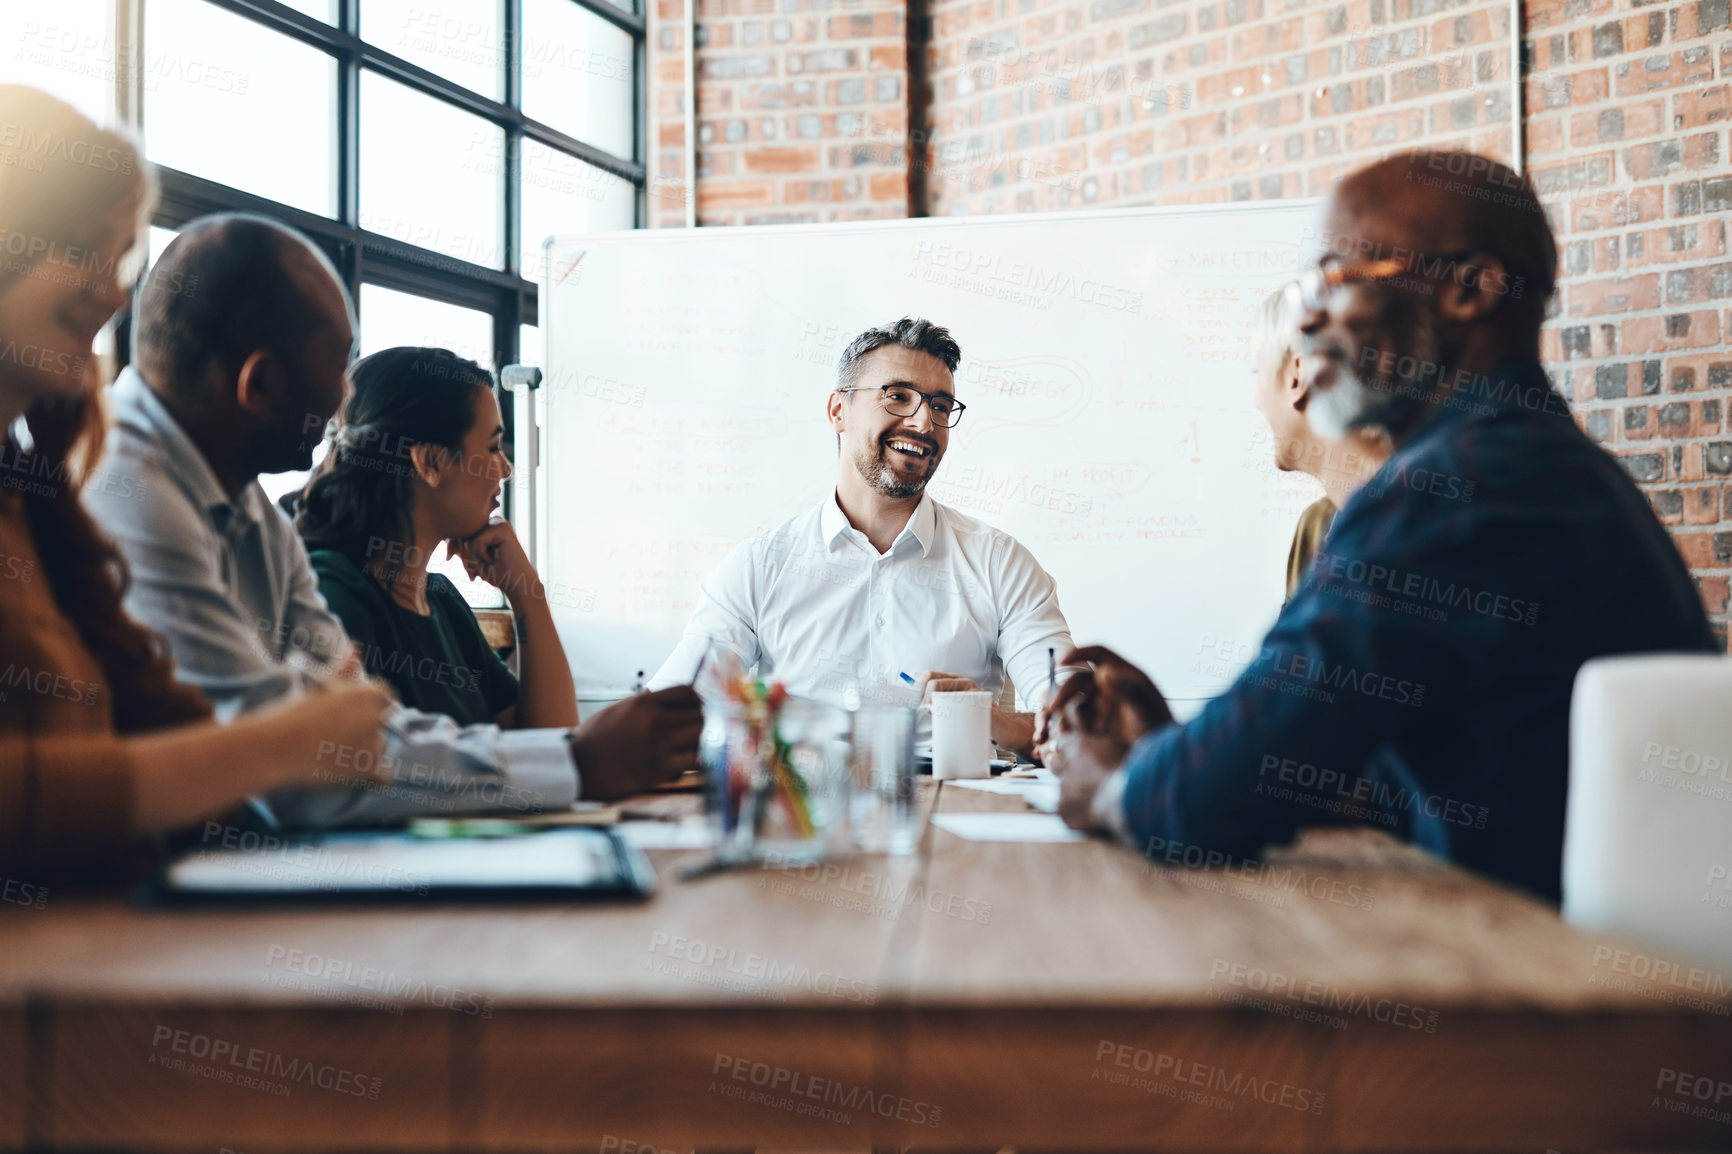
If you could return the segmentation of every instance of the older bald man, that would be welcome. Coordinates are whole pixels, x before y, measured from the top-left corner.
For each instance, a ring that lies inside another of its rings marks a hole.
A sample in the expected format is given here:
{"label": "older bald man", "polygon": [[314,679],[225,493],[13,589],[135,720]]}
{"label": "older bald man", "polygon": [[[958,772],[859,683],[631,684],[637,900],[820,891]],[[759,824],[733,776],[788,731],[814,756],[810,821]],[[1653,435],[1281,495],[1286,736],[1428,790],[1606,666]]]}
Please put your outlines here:
{"label": "older bald man", "polygon": [[1459,863],[1557,902],[1560,897],[1570,695],[1577,670],[1590,657],[1631,652],[1716,650],[1696,589],[1667,533],[1621,466],[1582,434],[1539,363],[1539,331],[1556,278],[1556,243],[1529,183],[1502,165],[1466,153],[1400,154],[1344,179],[1327,203],[1323,259],[1289,290],[1300,328],[1310,424],[1325,439],[1371,428],[1387,432],[1396,451],[1342,509],[1315,565],[1235,684],[1187,724],[1128,730],[1108,688],[1136,672],[1076,680],[1043,734],[1046,760],[1062,773],[1062,811],[1073,826],[1111,829],[1160,862],[1248,860],[1307,826],[1362,822],[1397,833]]}

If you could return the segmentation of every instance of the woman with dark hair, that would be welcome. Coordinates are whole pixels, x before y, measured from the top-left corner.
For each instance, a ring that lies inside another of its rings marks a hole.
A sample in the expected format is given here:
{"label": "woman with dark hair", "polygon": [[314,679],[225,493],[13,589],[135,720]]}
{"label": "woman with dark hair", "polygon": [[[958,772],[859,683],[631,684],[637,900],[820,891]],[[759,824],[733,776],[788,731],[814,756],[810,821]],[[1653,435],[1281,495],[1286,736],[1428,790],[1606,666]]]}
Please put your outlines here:
{"label": "woman with dark hair", "polygon": [[[327,455],[292,506],[326,601],[361,650],[366,670],[391,682],[407,705],[468,724],[494,723],[503,728],[575,727],[579,720],[573,679],[540,580],[509,522],[494,517],[510,466],[504,455],[502,418],[489,371],[444,349],[400,346],[367,356],[352,368],[353,390],[341,411]],[[504,591],[516,619],[521,680],[514,676],[488,644],[463,596],[447,578],[428,569],[432,553],[444,542],[470,572]]]}
{"label": "woman with dark hair", "polygon": [[202,697],[175,682],[172,663],[121,608],[128,577],[124,562],[80,504],[79,491],[102,447],[101,371],[93,352],[94,338],[126,300],[154,194],[154,183],[131,140],[97,127],[69,106],[33,89],[5,84],[0,93],[0,222],[0,580],[0,872],[30,878],[112,872],[140,848],[141,839],[219,814],[250,795],[319,779],[318,743],[329,740],[378,751],[388,694],[370,685],[335,690],[219,727]]}

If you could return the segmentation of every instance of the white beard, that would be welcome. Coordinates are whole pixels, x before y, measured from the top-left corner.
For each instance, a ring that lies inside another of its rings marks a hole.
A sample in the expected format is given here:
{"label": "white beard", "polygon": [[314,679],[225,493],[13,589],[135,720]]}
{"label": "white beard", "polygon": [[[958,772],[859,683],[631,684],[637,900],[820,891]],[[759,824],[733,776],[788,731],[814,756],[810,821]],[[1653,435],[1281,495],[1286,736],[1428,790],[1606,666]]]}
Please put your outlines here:
{"label": "white beard", "polygon": [[1440,387],[1435,375],[1441,344],[1435,324],[1425,317],[1418,322],[1410,336],[1411,358],[1421,365],[1431,367],[1418,379],[1394,378],[1385,387],[1365,383],[1347,359],[1341,360],[1336,378],[1328,388],[1311,390],[1305,414],[1308,425],[1319,438],[1337,443],[1355,429],[1376,428],[1394,433],[1404,428],[1415,414],[1424,409]]}
{"label": "white beard", "polygon": [[1313,392],[1305,409],[1305,418],[1312,432],[1325,441],[1334,442],[1344,440],[1353,429],[1363,422],[1366,415],[1375,405],[1371,392],[1351,369],[1344,368],[1331,388]]}

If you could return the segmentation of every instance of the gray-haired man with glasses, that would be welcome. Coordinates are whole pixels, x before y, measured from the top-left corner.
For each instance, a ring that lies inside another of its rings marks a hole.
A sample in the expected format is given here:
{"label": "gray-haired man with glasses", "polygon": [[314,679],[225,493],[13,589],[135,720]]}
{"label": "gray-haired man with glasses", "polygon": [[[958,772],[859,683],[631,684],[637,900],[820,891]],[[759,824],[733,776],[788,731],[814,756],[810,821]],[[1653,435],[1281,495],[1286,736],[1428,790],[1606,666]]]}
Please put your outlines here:
{"label": "gray-haired man with glasses", "polygon": [[[966,407],[954,394],[960,348],[947,330],[922,319],[905,318],[860,334],[842,354],[826,410],[840,450],[834,492],[797,517],[739,546],[706,580],[681,642],[650,683],[652,688],[688,682],[710,644],[725,646],[797,695],[821,700],[914,703],[934,691],[979,688],[998,693],[1008,673],[1028,711],[1045,700],[1049,649],[1062,656],[1072,645],[1053,582],[1028,550],[1005,533],[934,501],[926,492]],[[991,732],[997,745],[1025,752],[1032,750],[1033,714],[994,709]]]}

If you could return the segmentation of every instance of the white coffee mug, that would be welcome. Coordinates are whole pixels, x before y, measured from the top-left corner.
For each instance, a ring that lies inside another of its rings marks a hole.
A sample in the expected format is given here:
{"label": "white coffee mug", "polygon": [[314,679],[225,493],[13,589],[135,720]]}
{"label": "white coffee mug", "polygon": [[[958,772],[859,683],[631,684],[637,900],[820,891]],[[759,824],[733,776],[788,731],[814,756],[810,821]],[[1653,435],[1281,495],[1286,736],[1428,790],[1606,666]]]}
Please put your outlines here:
{"label": "white coffee mug", "polygon": [[990,715],[993,694],[985,691],[934,692],[931,696],[933,776],[936,780],[990,777]]}

